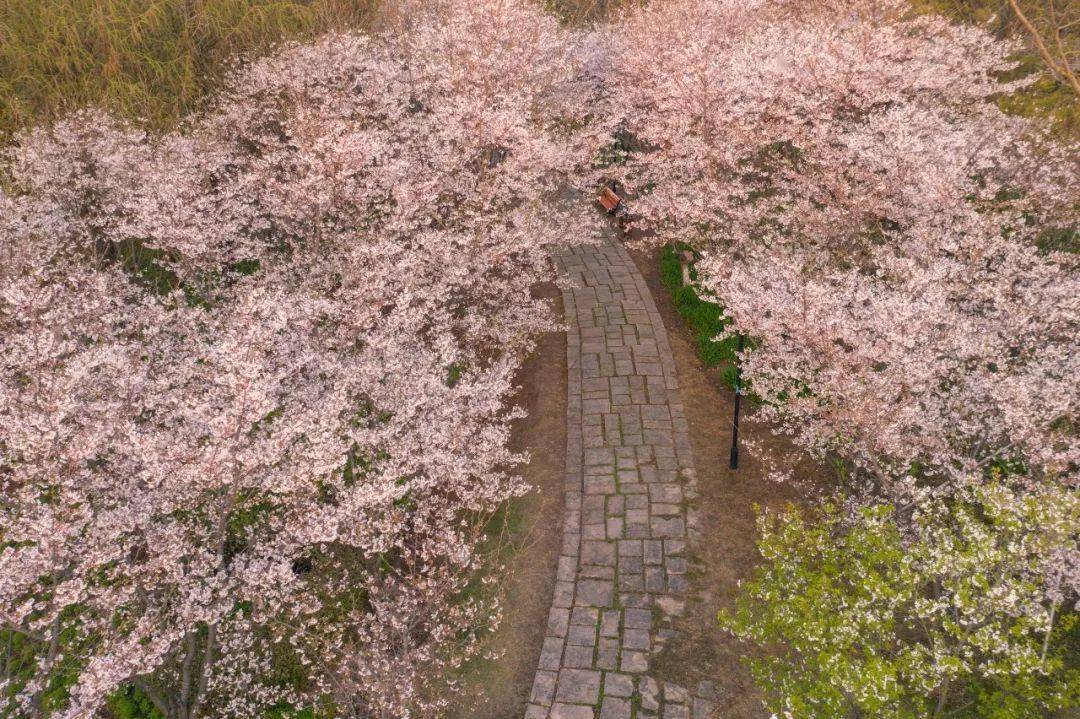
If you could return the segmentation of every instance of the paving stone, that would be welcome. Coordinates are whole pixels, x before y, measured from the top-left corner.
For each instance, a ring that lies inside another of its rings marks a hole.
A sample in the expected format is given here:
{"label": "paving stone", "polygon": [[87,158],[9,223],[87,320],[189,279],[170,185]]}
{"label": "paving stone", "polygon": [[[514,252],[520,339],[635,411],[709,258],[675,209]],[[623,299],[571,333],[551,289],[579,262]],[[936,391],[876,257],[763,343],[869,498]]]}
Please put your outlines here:
{"label": "paving stone", "polygon": [[623,697],[627,698],[632,696],[634,689],[634,684],[632,676],[609,672],[604,675],[604,692],[605,696]]}
{"label": "paving stone", "polygon": [[685,602],[673,597],[660,597],[655,601],[665,615],[673,617],[678,617],[682,615],[685,610]]}
{"label": "paving stone", "polygon": [[591,647],[595,645],[596,641],[596,627],[587,625],[574,625],[569,627],[567,635],[567,643],[570,645]]}
{"label": "paving stone", "polygon": [[595,714],[593,708],[588,706],[561,704],[557,703],[552,706],[550,715],[550,719],[595,719]]}
{"label": "paving stone", "polygon": [[596,649],[596,654],[595,667],[599,669],[610,670],[614,670],[618,668],[618,661],[620,649],[618,638],[601,638]]}
{"label": "paving stone", "polygon": [[559,558],[557,573],[557,579],[561,581],[573,581],[577,563],[577,557],[566,555]]}
{"label": "paving stone", "polygon": [[602,705],[600,715],[600,719],[631,719],[631,705],[628,700],[611,696],[605,696]]}
{"label": "paving stone", "polygon": [[618,516],[624,514],[625,510],[625,497],[622,495],[615,495],[607,497],[607,514],[613,516]]}
{"label": "paving stone", "polygon": [[573,646],[567,645],[564,650],[562,664],[563,668],[591,669],[593,665],[595,648],[591,646]]}
{"label": "paving stone", "polygon": [[680,517],[672,518],[652,517],[651,522],[652,535],[655,537],[672,538],[685,536],[685,521]]}
{"label": "paving stone", "polygon": [[614,594],[614,588],[611,582],[590,579],[588,580],[579,580],[577,584],[576,603],[580,606],[611,606]]}
{"label": "paving stone", "polygon": [[621,617],[621,613],[617,610],[605,611],[603,613],[600,631],[601,636],[610,637],[618,636]]}
{"label": "paving stone", "polygon": [[601,500],[590,504],[594,505],[587,507],[582,510],[580,517],[577,521],[577,524],[601,524],[605,522],[606,516],[603,507],[603,501],[605,497],[601,495],[597,496],[589,496],[589,500]]}
{"label": "paving stone", "polygon": [[686,703],[689,699],[689,693],[685,688],[669,682],[664,684],[663,691],[663,696],[666,702],[681,703]]}
{"label": "paving stone", "polygon": [[573,625],[588,625],[595,626],[599,619],[599,610],[585,607],[575,607],[571,613],[570,622]]}
{"label": "paving stone", "polygon": [[580,568],[579,575],[580,578],[585,578],[613,580],[615,576],[615,568],[610,566],[585,565]]}
{"label": "paving stone", "polygon": [[596,524],[583,527],[583,539],[588,540],[603,540],[607,538],[606,524]]}
{"label": "paving stone", "polygon": [[614,464],[615,458],[614,452],[609,449],[590,449],[585,451],[584,458],[584,464],[587,466],[606,465],[610,465]]}
{"label": "paving stone", "polygon": [[631,574],[624,572],[620,572],[618,578],[619,588],[621,592],[644,592],[645,589],[643,575],[639,574]]}
{"label": "paving stone", "polygon": [[640,629],[650,629],[652,621],[652,612],[646,609],[639,609],[629,608],[624,611],[624,618],[625,626],[629,628]]}
{"label": "paving stone", "polygon": [[556,670],[560,669],[563,649],[563,639],[555,637],[549,637],[544,640],[539,666],[541,669]]}
{"label": "paving stone", "polygon": [[581,563],[585,564],[611,566],[615,565],[616,546],[610,542],[602,541],[583,541],[581,549]]}
{"label": "paving stone", "polygon": [[664,540],[664,550],[666,556],[678,555],[685,551],[686,545],[685,541],[681,540]]}
{"label": "paving stone", "polygon": [[586,477],[584,480],[584,490],[586,495],[610,495],[615,493],[616,489],[614,477]]}
{"label": "paving stone", "polygon": [[549,715],[549,710],[547,707],[531,704],[526,707],[525,719],[546,719]]}
{"label": "paving stone", "polygon": [[557,678],[557,672],[549,671],[538,671],[535,676],[530,701],[545,706],[549,706],[553,701]]}
{"label": "paving stone", "polygon": [[649,595],[641,593],[621,593],[619,599],[620,603],[625,607],[630,608],[647,608],[651,605],[651,601]]}
{"label": "paving stone", "polygon": [[648,671],[648,656],[645,652],[631,651],[624,651],[621,653],[620,666],[620,671],[630,673],[643,673]]}
{"label": "paving stone", "polygon": [[574,582],[570,581],[561,582],[556,582],[553,598],[553,607],[568,607],[571,605],[574,593]]}
{"label": "paving stone", "polygon": [[579,703],[595,703],[598,698],[602,677],[600,672],[574,669],[563,669],[558,676],[558,686],[555,699],[560,702]]}
{"label": "paving stone", "polygon": [[663,712],[663,719],[689,719],[689,711],[686,705],[678,704],[665,704]]}
{"label": "paving stone", "polygon": [[623,635],[623,649],[648,650],[651,645],[648,631],[637,629],[625,629]]}
{"label": "paving stone", "polygon": [[554,607],[549,612],[547,628],[547,636],[553,636],[560,637],[565,636],[569,622],[570,610]]}
{"label": "paving stone", "polygon": [[665,565],[668,573],[682,574],[687,572],[687,563],[685,558],[677,557],[670,557]]}
{"label": "paving stone", "polygon": [[650,677],[645,677],[640,680],[639,685],[639,690],[641,698],[641,705],[643,709],[655,711],[659,709],[660,705],[659,700],[660,687],[656,680]]}
{"label": "paving stone", "polygon": [[602,495],[589,495],[584,497],[581,502],[582,511],[590,514],[587,516],[593,516],[592,513],[598,511],[602,512],[607,498]]}
{"label": "paving stone", "polygon": [[663,568],[652,566],[645,570],[645,590],[652,593],[659,593],[664,592],[666,587],[665,580],[665,574]]}

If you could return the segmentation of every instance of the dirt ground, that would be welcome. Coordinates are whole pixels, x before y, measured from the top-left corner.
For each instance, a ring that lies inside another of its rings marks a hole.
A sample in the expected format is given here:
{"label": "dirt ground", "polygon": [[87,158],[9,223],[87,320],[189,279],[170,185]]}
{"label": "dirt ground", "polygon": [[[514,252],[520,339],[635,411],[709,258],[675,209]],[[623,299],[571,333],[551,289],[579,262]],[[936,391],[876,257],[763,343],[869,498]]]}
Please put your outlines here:
{"label": "dirt ground", "polygon": [[[740,658],[748,650],[719,628],[716,618],[719,609],[732,606],[739,579],[747,577],[759,560],[755,547],[754,506],[780,506],[800,498],[793,488],[769,480],[761,463],[743,447],[738,470],[729,470],[734,393],[721,385],[715,369],[706,368],[695,353],[692,336],[671,302],[670,295],[659,281],[659,251],[631,252],[653,295],[668,333],[678,373],[680,396],[686,411],[698,480],[703,541],[694,558],[701,568],[694,576],[694,590],[700,593],[702,601],[689,603],[677,637],[655,658],[655,676],[694,689],[700,681],[712,681],[724,719],[763,719],[767,717],[751,679]],[[740,431],[771,451],[789,453],[795,451],[785,439],[773,435],[767,426],[754,422],[752,411],[745,413]],[[806,461],[795,469],[799,477],[825,476],[823,470]]]}
{"label": "dirt ground", "polygon": [[[514,427],[513,450],[529,452],[531,461],[522,470],[523,477],[536,491],[513,502],[503,529],[507,536],[506,569],[500,581],[505,591],[503,620],[488,649],[503,655],[498,660],[473,662],[464,677],[464,690],[449,712],[450,719],[514,719],[523,716],[542,646],[555,580],[557,559],[562,537],[566,443],[566,340],[563,331],[543,335],[536,350],[525,360],[517,380],[521,388],[514,402],[528,411],[528,416]],[[545,285],[537,294],[554,299],[561,306],[561,293],[552,285]]]}

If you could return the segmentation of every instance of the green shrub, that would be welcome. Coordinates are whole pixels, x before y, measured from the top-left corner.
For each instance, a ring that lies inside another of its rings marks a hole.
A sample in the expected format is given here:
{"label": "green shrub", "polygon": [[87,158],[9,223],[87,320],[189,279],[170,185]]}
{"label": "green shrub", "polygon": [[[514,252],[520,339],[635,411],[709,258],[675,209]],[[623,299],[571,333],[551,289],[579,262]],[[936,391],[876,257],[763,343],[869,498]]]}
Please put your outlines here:
{"label": "green shrub", "polygon": [[1033,719],[1058,709],[1080,705],[1080,668],[1075,660],[1080,640],[1078,617],[1068,601],[1046,599],[1046,557],[1073,550],[1080,525],[1080,497],[1063,489],[1031,494],[993,485],[964,491],[957,499],[924,502],[902,531],[893,508],[877,504],[852,515],[829,505],[810,515],[795,509],[759,517],[759,547],[766,563],[741,590],[734,612],[720,614],[720,623],[738,637],[761,647],[761,653],[747,661],[771,711],[787,719],[830,719],[834,718],[917,719],[946,716],[967,719]]}

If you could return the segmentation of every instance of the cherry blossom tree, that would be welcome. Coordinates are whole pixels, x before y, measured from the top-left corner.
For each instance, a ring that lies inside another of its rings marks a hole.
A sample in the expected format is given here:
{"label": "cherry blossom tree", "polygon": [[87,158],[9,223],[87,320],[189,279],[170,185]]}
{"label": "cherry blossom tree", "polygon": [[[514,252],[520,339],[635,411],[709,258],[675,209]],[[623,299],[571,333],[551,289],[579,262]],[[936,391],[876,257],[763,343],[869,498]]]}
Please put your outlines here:
{"label": "cherry blossom tree", "polygon": [[771,417],[813,449],[839,451],[882,477],[906,482],[914,474],[963,481],[996,461],[1023,462],[1032,479],[1070,475],[1080,454],[1068,424],[1077,411],[1077,393],[1069,386],[1076,364],[1075,258],[1064,253],[1039,251],[1041,232],[1075,222],[1076,161],[1026,121],[1004,115],[986,99],[1012,88],[995,80],[1011,48],[982,32],[932,17],[903,18],[896,3],[849,3],[847,13],[828,3],[729,3],[669,2],[630,15],[614,43],[612,106],[624,109],[624,121],[642,148],[625,171],[626,182],[643,193],[633,204],[639,223],[665,240],[687,241],[701,253],[702,284],[724,304],[736,330],[762,340],[758,349],[744,357],[744,371]]}
{"label": "cherry blossom tree", "polygon": [[0,476],[5,500],[0,507],[0,627],[20,655],[2,684],[8,710],[23,716],[92,717],[117,690],[133,684],[167,717],[254,716],[271,707],[334,704],[355,717],[429,716],[445,702],[445,673],[478,650],[478,636],[497,620],[490,596],[465,592],[483,558],[477,551],[486,518],[507,499],[526,490],[512,469],[526,458],[508,450],[515,372],[536,331],[553,327],[551,309],[530,295],[532,285],[550,276],[550,250],[588,237],[567,191],[589,145],[575,138],[586,90],[557,21],[521,2],[401,3],[379,36],[332,35],[310,45],[294,45],[241,68],[217,105],[181,132],[152,138],[93,112],[26,134],[9,156],[0,208]]}

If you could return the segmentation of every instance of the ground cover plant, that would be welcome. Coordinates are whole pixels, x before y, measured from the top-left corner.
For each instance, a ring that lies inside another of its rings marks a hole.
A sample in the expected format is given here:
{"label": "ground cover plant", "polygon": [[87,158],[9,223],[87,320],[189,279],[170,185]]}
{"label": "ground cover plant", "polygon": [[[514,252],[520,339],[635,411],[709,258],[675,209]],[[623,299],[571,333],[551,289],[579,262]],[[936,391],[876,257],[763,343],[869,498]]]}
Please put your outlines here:
{"label": "ground cover plant", "polygon": [[660,263],[660,276],[665,286],[671,294],[675,306],[694,334],[699,357],[709,367],[719,367],[721,380],[728,386],[734,387],[737,343],[737,339],[732,336],[724,336],[725,321],[722,307],[708,297],[699,295],[700,289],[692,283],[687,283],[683,273],[685,262],[680,251],[672,245],[667,245],[661,250]]}

